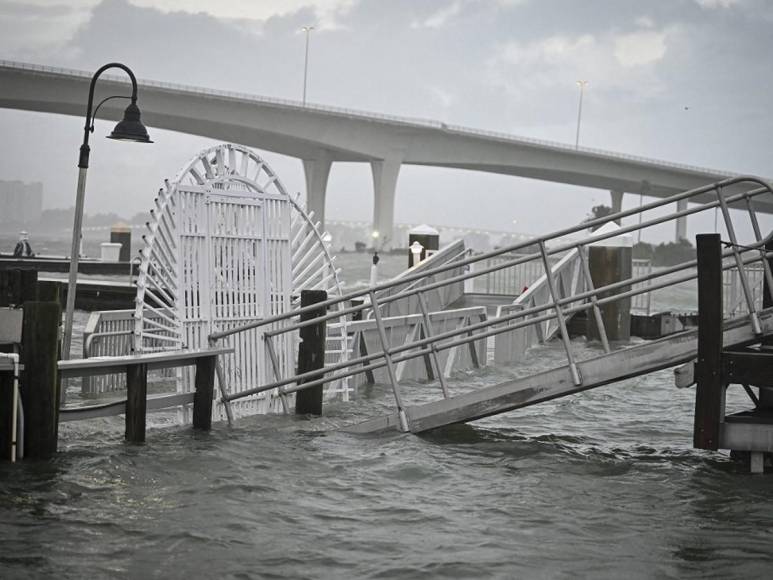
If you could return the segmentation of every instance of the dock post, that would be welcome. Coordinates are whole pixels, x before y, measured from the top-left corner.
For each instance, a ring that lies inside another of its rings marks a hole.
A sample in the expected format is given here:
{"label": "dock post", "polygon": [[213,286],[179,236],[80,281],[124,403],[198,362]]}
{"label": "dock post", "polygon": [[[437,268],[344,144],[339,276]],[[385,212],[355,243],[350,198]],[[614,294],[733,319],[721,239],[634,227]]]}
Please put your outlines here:
{"label": "dock post", "polygon": [[131,261],[131,240],[132,234],[131,227],[124,223],[116,223],[111,227],[110,236],[110,242],[121,244],[118,261],[127,263]]}
{"label": "dock post", "polygon": [[125,420],[125,440],[134,443],[145,443],[146,424],[147,384],[147,364],[132,364],[127,367],[127,398]]}
{"label": "dock post", "polygon": [[37,271],[30,269],[19,269],[0,270],[0,306],[7,307],[21,307],[25,301],[37,300]]}
{"label": "dock post", "polygon": [[696,236],[698,273],[698,357],[695,369],[696,389],[693,444],[695,448],[713,450],[718,450],[721,421],[724,415],[724,406],[725,386],[722,381],[721,356],[723,343],[722,330],[723,309],[722,278],[722,252],[719,234],[700,234]]}
{"label": "dock post", "polygon": [[[0,459],[11,459],[13,400],[13,377],[11,372],[0,374]],[[16,308],[21,306],[24,301],[25,292],[29,292],[28,276],[36,277],[36,272],[31,270],[12,269],[0,271],[0,307]],[[0,347],[0,351],[10,353],[14,352],[14,344],[4,344]],[[8,329],[0,329],[0,335],[5,334],[3,331]],[[18,335],[15,340],[19,339]]]}
{"label": "dock post", "polygon": [[[57,366],[59,343],[59,328],[61,324],[61,307],[55,296],[51,297],[49,292],[38,301],[37,271],[30,269],[12,269],[0,272],[0,306],[22,308],[23,312],[20,351],[20,361],[25,370],[21,373],[21,400],[24,411],[24,456],[35,459],[49,458],[56,452],[58,435],[59,388]],[[1,409],[11,409],[12,405],[6,406],[4,401]]]}
{"label": "dock post", "polygon": [[[588,265],[593,286],[596,289],[631,278],[632,274],[632,237],[628,234],[596,242],[588,247]],[[599,307],[608,340],[628,342],[630,338],[631,316],[631,298],[630,297],[607,303]],[[587,316],[587,335],[590,340],[601,340],[601,333],[594,316]],[[618,290],[600,294],[598,298],[604,298],[627,291],[631,287],[627,286]],[[610,229],[619,227],[609,222],[594,234],[605,233],[604,228]]]}
{"label": "dock post", "polygon": [[21,361],[25,369],[22,374],[22,402],[24,410],[24,423],[25,457],[37,459],[49,458],[56,453],[58,438],[59,400],[59,385],[57,365],[59,348],[59,330],[61,322],[61,305],[53,301],[46,302],[30,301],[23,304],[22,350]]}
{"label": "dock post", "polygon": [[[766,385],[759,385],[759,408],[764,409],[773,410],[773,383]],[[767,276],[763,278],[763,288],[762,307],[765,309],[773,306],[773,288],[769,287]],[[764,336],[761,341],[763,346],[773,347],[773,336]],[[766,253],[773,252],[773,237],[765,245]],[[767,259],[770,268],[773,268],[773,257]]]}
{"label": "dock post", "polygon": [[207,431],[211,429],[212,419],[212,408],[214,392],[214,384],[216,365],[216,356],[208,356],[196,359],[195,382],[195,390],[193,408],[193,428]]}
{"label": "dock post", "polygon": [[[325,356],[326,321],[306,326],[300,329],[301,342],[299,346],[298,361],[298,373],[301,374],[323,368]],[[296,392],[295,413],[301,415],[305,414],[322,415],[323,385],[320,385]],[[301,290],[301,308],[322,302],[327,301],[327,292],[323,290]],[[303,322],[325,315],[327,309],[323,307],[301,315],[300,320]]]}

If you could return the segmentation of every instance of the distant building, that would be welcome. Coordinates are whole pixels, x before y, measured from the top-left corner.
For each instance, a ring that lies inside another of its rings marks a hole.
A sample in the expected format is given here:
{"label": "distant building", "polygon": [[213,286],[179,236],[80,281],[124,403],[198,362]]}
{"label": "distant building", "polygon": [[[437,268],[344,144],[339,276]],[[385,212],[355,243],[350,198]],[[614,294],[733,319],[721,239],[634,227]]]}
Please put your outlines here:
{"label": "distant building", "polygon": [[43,184],[39,182],[26,183],[19,181],[0,181],[0,224],[7,225],[24,225],[39,222],[41,217],[43,192]]}

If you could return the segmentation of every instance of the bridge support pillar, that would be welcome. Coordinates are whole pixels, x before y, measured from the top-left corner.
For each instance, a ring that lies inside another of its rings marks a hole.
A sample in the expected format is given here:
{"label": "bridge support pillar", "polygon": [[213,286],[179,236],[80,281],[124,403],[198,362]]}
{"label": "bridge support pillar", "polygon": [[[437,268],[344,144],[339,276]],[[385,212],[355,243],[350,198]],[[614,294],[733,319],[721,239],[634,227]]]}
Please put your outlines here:
{"label": "bridge support pillar", "polygon": [[[625,192],[612,190],[610,191],[611,201],[611,209],[612,213],[617,213],[622,211],[622,201],[624,193]],[[616,220],[616,224],[620,225],[620,221]]]}
{"label": "bridge support pillar", "polygon": [[332,164],[332,157],[329,151],[325,150],[320,150],[314,158],[308,159],[303,159],[303,165],[306,182],[306,187],[307,209],[314,212],[313,221],[321,221],[321,227],[324,228],[325,224],[325,212],[326,190],[329,176]]}
{"label": "bridge support pillar", "polygon": [[[683,239],[687,239],[687,216],[683,216],[676,219],[675,241],[678,242]],[[682,211],[687,209],[688,201],[684,199],[677,201],[677,211]]]}
{"label": "bridge support pillar", "polygon": [[374,185],[374,217],[373,224],[374,232],[378,232],[378,240],[374,240],[374,246],[378,249],[388,250],[393,244],[394,209],[397,181],[403,157],[399,156],[371,162]]}

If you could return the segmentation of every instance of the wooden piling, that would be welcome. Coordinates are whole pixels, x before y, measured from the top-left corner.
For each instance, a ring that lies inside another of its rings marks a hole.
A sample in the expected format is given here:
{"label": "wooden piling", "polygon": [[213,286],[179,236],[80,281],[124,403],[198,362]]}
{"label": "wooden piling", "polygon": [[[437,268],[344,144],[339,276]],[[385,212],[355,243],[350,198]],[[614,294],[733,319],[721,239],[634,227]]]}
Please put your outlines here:
{"label": "wooden piling", "polygon": [[201,358],[196,361],[195,388],[193,412],[193,429],[207,430],[211,430],[212,416],[212,407],[214,391],[214,384],[216,365],[216,357],[210,356]]}
{"label": "wooden piling", "polygon": [[[759,408],[766,410],[773,410],[773,383],[769,384],[755,385],[760,387],[759,392]],[[769,286],[767,277],[764,277],[763,286],[763,293],[762,304],[763,308],[768,308],[773,307],[773,289]],[[762,337],[761,344],[767,347],[773,347],[773,336],[769,335]],[[773,236],[765,245],[765,249],[767,253],[773,252]],[[773,257],[767,259],[770,268],[773,269]]]}
{"label": "wooden piling", "polygon": [[0,460],[11,460],[12,440],[12,434],[13,392],[14,377],[12,371],[4,371],[0,373]]}
{"label": "wooden piling", "polygon": [[7,270],[0,270],[0,307],[20,307],[24,302],[37,300],[37,271],[29,269],[11,269]]}
{"label": "wooden piling", "polygon": [[721,363],[723,341],[722,330],[723,307],[722,278],[722,252],[719,234],[700,234],[696,236],[698,272],[698,357],[695,369],[696,389],[694,424],[694,448],[718,450],[721,420],[724,415],[724,397],[725,385],[722,378]]}
{"label": "wooden piling", "polygon": [[[609,245],[590,246],[588,250],[588,264],[594,288],[599,288],[631,278],[632,273],[632,247],[623,245],[613,247],[609,241]],[[631,297],[600,305],[601,314],[608,340],[626,342],[630,340],[631,308]],[[601,336],[600,331],[593,316],[587,316],[587,337],[594,340],[600,340]],[[603,293],[599,295],[600,299],[627,291],[631,288],[627,286],[617,290]]]}
{"label": "wooden piling", "polygon": [[[301,343],[299,347],[298,362],[298,373],[301,374],[323,368],[325,356],[326,322],[317,323],[300,328]],[[296,392],[296,414],[305,414],[322,415],[323,384]],[[327,292],[322,290],[301,290],[301,307],[310,306],[327,300]],[[301,315],[301,321],[307,321],[325,315],[327,309],[323,307]]]}
{"label": "wooden piling", "polygon": [[[56,452],[58,433],[58,388],[57,367],[59,328],[61,321],[61,309],[57,302],[38,302],[37,270],[24,268],[14,268],[0,271],[0,307],[23,308],[22,337],[19,347],[21,365],[25,367],[20,380],[22,404],[24,408],[24,426],[25,456],[32,458],[48,458]],[[3,399],[0,403],[0,429],[3,440],[10,437],[10,418],[6,422],[5,415],[13,412],[12,398],[5,398],[10,392],[13,378],[9,375],[3,378],[0,387]],[[14,345],[5,345],[4,351],[13,352]]]}
{"label": "wooden piling", "polygon": [[21,361],[25,369],[22,374],[22,400],[24,411],[24,419],[25,457],[42,459],[51,457],[57,451],[59,408],[59,385],[57,365],[59,346],[59,329],[61,322],[61,305],[57,302],[47,302],[29,301],[24,303]]}
{"label": "wooden piling", "polygon": [[125,422],[125,437],[126,441],[134,443],[145,443],[146,422],[147,376],[147,364],[132,364],[127,367],[127,396]]}

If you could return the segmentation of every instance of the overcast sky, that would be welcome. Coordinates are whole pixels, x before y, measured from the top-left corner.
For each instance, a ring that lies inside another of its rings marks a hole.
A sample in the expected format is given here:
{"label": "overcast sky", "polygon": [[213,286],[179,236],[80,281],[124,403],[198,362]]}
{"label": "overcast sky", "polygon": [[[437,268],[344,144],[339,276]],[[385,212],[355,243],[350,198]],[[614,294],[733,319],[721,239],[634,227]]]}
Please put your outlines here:
{"label": "overcast sky", "polygon": [[[428,119],[573,144],[577,121],[578,79],[588,80],[583,109],[581,145],[729,171],[773,175],[769,162],[773,148],[773,126],[770,111],[773,77],[773,2],[762,0],[91,0],[0,0],[0,58],[93,71],[113,59],[129,64],[138,77],[301,100],[304,50],[303,25],[316,25],[311,37],[308,98],[311,102]],[[482,173],[404,166],[398,182],[396,221],[470,225],[535,233],[578,222],[594,203],[608,203],[608,193]],[[148,208],[163,178],[173,176],[185,161],[212,141],[150,128],[155,144],[142,147],[97,138],[111,129],[100,122],[93,141],[86,210],[90,213],[110,210],[129,215]],[[72,206],[76,181],[77,150],[82,136],[82,119],[0,109],[3,153],[0,157],[0,179],[43,180],[46,207]],[[372,183],[368,164],[336,164],[330,176],[327,219],[372,219]],[[299,160],[265,153],[290,191],[304,191],[304,180]],[[639,204],[635,196],[627,196],[626,205]]]}

